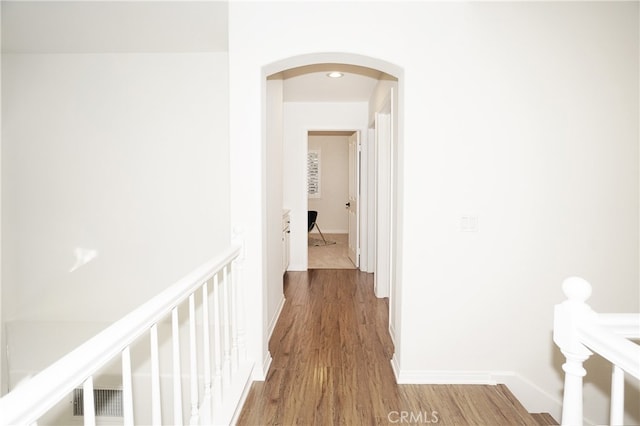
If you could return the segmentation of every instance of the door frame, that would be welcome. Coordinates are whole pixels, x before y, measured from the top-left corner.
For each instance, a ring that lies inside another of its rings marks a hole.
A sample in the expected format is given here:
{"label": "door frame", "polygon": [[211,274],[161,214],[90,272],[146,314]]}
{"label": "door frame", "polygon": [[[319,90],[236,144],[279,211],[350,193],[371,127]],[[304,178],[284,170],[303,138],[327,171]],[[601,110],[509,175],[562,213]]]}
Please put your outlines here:
{"label": "door frame", "polygon": [[374,223],[370,225],[370,230],[375,235],[374,252],[375,273],[374,278],[374,292],[378,298],[390,297],[390,315],[392,308],[391,288],[394,281],[393,253],[395,248],[393,244],[393,210],[394,188],[393,181],[394,171],[394,159],[393,155],[395,144],[394,140],[393,105],[393,90],[390,90],[378,110],[374,112],[373,133],[374,139],[373,144],[374,150],[375,200],[373,204],[374,214]]}
{"label": "door frame", "polygon": [[[361,162],[361,141],[363,132],[358,130],[348,137],[348,182],[349,190],[347,207],[349,216],[352,210],[351,201],[351,186],[353,183],[355,195],[354,198],[355,208],[355,225],[354,230],[355,236],[355,247],[353,255],[353,259],[351,259],[351,247],[349,243],[352,237],[352,229],[350,221],[348,224],[348,255],[358,270],[360,267],[361,242],[360,235],[360,229],[361,215],[360,211],[361,195],[361,181],[362,177]],[[355,136],[355,152],[352,153],[351,139]],[[352,171],[354,174],[352,182]],[[355,170],[351,170],[354,165]]]}
{"label": "door frame", "polygon": [[[362,169],[366,166],[363,166],[365,155],[360,155],[357,165],[356,176],[357,184],[360,189],[358,196],[357,229],[356,233],[357,245],[357,253],[359,253],[360,262],[356,266],[356,270],[361,268],[363,255],[368,255],[367,247],[363,245],[362,240],[363,229],[367,229],[362,226],[367,223],[366,217],[367,213],[366,205],[363,209],[363,204],[367,202],[366,188],[368,184],[366,177],[363,179]],[[351,127],[347,128],[332,126],[315,126],[304,129],[304,148],[305,156],[304,161],[306,165],[306,154],[309,150],[308,138],[310,132],[350,132],[359,134],[359,151],[364,146],[363,135],[368,134],[367,129],[359,129]],[[304,255],[305,262],[304,269],[308,271],[308,254]],[[308,197],[307,199],[307,207],[308,205]]]}
{"label": "door frame", "polygon": [[[262,93],[262,142],[260,146],[262,155],[261,166],[265,167],[266,157],[265,153],[269,150],[268,139],[266,134],[267,84],[267,78],[289,69],[310,65],[332,63],[362,66],[378,70],[397,78],[397,92],[392,100],[394,109],[394,119],[398,120],[394,125],[394,137],[392,151],[394,158],[394,174],[391,179],[395,195],[391,201],[394,220],[392,224],[394,234],[392,252],[392,261],[394,272],[392,292],[393,297],[389,301],[389,329],[394,343],[396,355],[400,352],[401,340],[395,334],[395,324],[400,325],[402,270],[396,267],[402,263],[402,237],[404,228],[400,217],[403,206],[403,184],[402,165],[404,110],[403,105],[405,80],[403,67],[383,59],[350,52],[309,52],[286,57],[274,58],[272,62],[264,63],[261,69]],[[258,227],[261,234],[254,237],[248,232],[247,247],[254,248],[256,256],[246,256],[247,283],[257,283],[251,286],[254,292],[254,302],[248,305],[254,314],[247,317],[248,342],[252,347],[256,361],[262,368],[257,368],[254,376],[257,380],[266,377],[270,360],[270,356],[267,343],[269,338],[268,325],[266,321],[267,306],[266,305],[267,295],[273,286],[281,284],[269,281],[265,276],[266,260],[269,256],[262,243],[267,239],[266,230],[270,224],[263,214]],[[233,177],[240,180],[245,179],[244,163],[238,165]],[[262,185],[260,208],[266,212],[267,187]],[[242,213],[245,204],[236,199],[237,205],[235,209]],[[363,153],[362,158],[370,159],[371,155]],[[367,171],[367,177],[371,176],[372,165]],[[369,195],[372,191],[363,189],[362,193]],[[372,226],[369,220],[365,225],[367,230]],[[246,217],[240,213],[238,220]],[[363,149],[370,149],[368,142]],[[365,135],[366,123],[362,130]],[[371,270],[375,265],[368,265]],[[304,260],[308,256],[304,252]]]}

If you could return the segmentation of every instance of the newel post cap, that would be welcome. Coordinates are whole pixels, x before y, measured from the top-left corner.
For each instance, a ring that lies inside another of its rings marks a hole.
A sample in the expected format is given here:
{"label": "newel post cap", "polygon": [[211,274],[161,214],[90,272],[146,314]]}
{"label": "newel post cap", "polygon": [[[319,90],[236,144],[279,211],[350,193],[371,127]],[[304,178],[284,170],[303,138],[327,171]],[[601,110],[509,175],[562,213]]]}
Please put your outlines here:
{"label": "newel post cap", "polygon": [[563,281],[562,288],[563,291],[568,300],[578,302],[585,302],[591,295],[592,291],[592,287],[587,281],[582,278],[576,276],[567,278]]}
{"label": "newel post cap", "polygon": [[554,315],[554,325],[553,340],[557,344],[568,359],[583,361],[591,355],[590,350],[581,343],[577,330],[584,325],[592,322],[595,313],[591,309],[585,302],[591,296],[592,288],[590,284],[582,278],[574,276],[565,279],[562,284],[562,289],[567,298],[566,300],[555,306]]}

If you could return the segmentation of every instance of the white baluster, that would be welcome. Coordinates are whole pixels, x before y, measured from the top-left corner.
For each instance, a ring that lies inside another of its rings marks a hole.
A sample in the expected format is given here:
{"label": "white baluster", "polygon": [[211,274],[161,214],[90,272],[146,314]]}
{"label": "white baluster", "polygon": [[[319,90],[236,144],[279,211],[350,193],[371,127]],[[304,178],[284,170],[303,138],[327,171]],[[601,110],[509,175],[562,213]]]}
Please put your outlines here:
{"label": "white baluster", "polygon": [[565,373],[563,404],[562,415],[562,425],[576,426],[583,424],[583,397],[582,393],[583,387],[583,378],[586,374],[586,370],[583,367],[583,363],[590,355],[571,353],[562,351],[566,358],[566,362],[563,364],[562,368]]}
{"label": "white baluster", "polygon": [[246,360],[245,326],[244,296],[242,274],[245,256],[244,233],[243,227],[235,226],[233,230],[232,240],[233,244],[241,247],[240,252],[237,258],[232,262],[233,268],[233,275],[234,287],[236,291],[237,332],[238,352],[238,358],[243,361]]}
{"label": "white baluster", "polygon": [[612,426],[623,425],[624,409],[624,371],[614,364],[612,372],[611,399],[610,424]]}
{"label": "white baluster", "polygon": [[237,289],[236,285],[234,264],[232,262],[229,266],[230,270],[230,284],[231,286],[230,293],[231,300],[230,305],[231,313],[230,318],[231,324],[231,368],[232,372],[236,372],[238,368],[239,362],[238,335],[238,310]]}
{"label": "white baluster", "polygon": [[181,426],[183,422],[182,391],[181,367],[180,350],[179,323],[178,308],[174,307],[172,310],[172,342],[173,364],[173,401],[174,425]]}
{"label": "white baluster", "polygon": [[222,361],[221,338],[221,334],[220,330],[221,326],[221,317],[220,312],[221,312],[219,292],[220,283],[218,273],[213,278],[213,307],[214,311],[213,314],[214,348],[213,352],[214,368],[215,370],[213,383],[214,389],[215,401],[218,403],[222,401]]}
{"label": "white baluster", "polygon": [[199,422],[198,391],[197,360],[196,324],[195,311],[195,294],[191,294],[189,297],[189,317],[190,325],[189,323],[190,339],[190,390],[191,410],[190,425],[197,425]]}
{"label": "white baluster", "polygon": [[595,314],[585,302],[591,294],[591,287],[587,281],[577,277],[570,277],[563,282],[562,288],[567,300],[560,304],[555,306],[554,323],[554,340],[566,357],[566,361],[562,367],[565,373],[565,379],[561,425],[569,425],[574,426],[583,424],[583,377],[587,374],[582,364],[593,353],[579,342],[577,331],[579,325],[593,320]]}
{"label": "white baluster", "polygon": [[123,390],[123,422],[124,426],[134,426],[133,401],[132,376],[131,371],[131,361],[130,348],[128,345],[122,352],[122,368]]}
{"label": "white baluster", "polygon": [[162,425],[161,414],[161,401],[160,386],[159,363],[158,338],[158,333],[157,324],[154,324],[150,330],[151,365],[151,405],[152,415],[151,419],[153,425]]}
{"label": "white baluster", "polygon": [[223,322],[223,338],[224,336],[223,345],[224,351],[223,374],[223,379],[228,384],[231,379],[231,350],[230,327],[230,301],[229,292],[230,283],[228,271],[228,265],[223,266],[223,313],[224,317]]}
{"label": "white baluster", "polygon": [[84,381],[83,386],[83,404],[84,426],[95,426],[96,423],[95,418],[95,409],[93,387],[93,377],[91,376]]}
{"label": "white baluster", "polygon": [[206,280],[202,287],[202,304],[203,326],[203,352],[204,374],[204,401],[206,401],[207,407],[203,415],[204,416],[203,420],[204,424],[210,424],[211,415],[211,383],[212,379],[211,374],[211,364],[210,331],[209,304],[208,283]]}

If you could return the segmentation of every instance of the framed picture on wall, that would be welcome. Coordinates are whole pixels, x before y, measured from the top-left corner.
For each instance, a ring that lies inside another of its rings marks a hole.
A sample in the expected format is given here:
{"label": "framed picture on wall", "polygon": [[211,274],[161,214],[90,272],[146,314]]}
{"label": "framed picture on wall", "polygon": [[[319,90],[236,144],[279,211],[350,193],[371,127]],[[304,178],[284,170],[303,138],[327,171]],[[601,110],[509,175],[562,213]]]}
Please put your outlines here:
{"label": "framed picture on wall", "polygon": [[320,174],[321,170],[320,165],[320,150],[309,150],[307,158],[307,178],[308,198],[320,198],[321,190],[321,184]]}

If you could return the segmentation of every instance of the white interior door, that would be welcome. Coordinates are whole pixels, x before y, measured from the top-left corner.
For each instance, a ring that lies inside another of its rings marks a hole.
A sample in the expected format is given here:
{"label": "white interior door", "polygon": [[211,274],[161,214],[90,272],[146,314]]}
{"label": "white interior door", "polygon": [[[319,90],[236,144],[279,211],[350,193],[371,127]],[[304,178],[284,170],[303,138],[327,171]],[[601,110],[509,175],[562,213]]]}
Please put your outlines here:
{"label": "white interior door", "polygon": [[359,163],[360,141],[360,136],[359,132],[354,132],[349,138],[349,168],[348,201],[346,205],[348,212],[348,256],[355,266],[359,268],[359,216],[358,212],[359,198]]}

